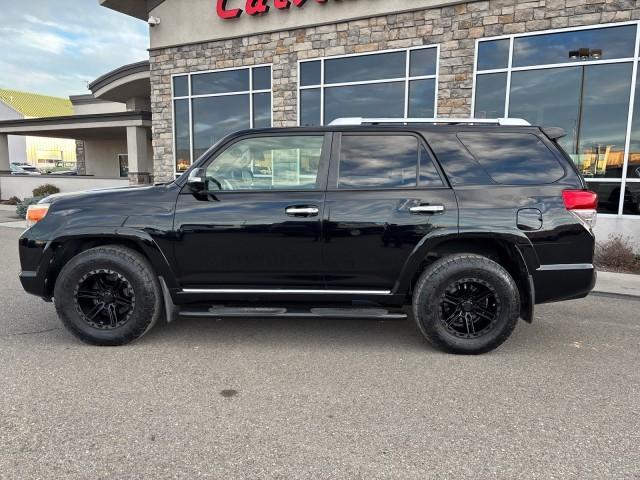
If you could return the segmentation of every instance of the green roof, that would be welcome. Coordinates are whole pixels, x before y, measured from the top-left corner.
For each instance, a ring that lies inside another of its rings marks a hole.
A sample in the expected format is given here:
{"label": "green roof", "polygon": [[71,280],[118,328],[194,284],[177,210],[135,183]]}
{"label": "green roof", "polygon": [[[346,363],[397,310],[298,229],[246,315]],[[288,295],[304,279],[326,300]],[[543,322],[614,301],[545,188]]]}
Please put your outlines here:
{"label": "green roof", "polygon": [[73,108],[69,99],[12,90],[4,89],[0,89],[0,100],[14,110],[29,118],[62,116],[73,115]]}

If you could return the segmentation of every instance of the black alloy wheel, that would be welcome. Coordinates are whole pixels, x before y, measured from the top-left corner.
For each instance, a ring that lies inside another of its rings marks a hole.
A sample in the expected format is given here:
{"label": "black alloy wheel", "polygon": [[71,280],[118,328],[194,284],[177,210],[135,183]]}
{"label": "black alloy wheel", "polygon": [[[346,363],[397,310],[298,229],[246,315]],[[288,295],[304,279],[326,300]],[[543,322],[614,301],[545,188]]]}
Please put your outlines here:
{"label": "black alloy wheel", "polygon": [[465,278],[452,283],[441,296],[440,307],[440,320],[449,333],[457,337],[467,339],[478,338],[488,333],[496,323],[501,311],[500,300],[495,289],[487,282],[478,278]]}
{"label": "black alloy wheel", "polygon": [[129,321],[135,306],[135,295],[131,283],[121,274],[112,270],[104,269],[97,269],[87,273],[77,283],[73,296],[76,309],[81,318],[92,327],[104,330],[111,330],[121,327]]}

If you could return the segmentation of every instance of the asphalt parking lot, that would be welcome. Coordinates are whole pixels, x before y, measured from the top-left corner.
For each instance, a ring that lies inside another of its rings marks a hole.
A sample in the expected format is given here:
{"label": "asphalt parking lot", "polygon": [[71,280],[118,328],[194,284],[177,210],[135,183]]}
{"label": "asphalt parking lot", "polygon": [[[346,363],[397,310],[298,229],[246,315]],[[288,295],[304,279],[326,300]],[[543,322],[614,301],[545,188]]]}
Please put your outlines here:
{"label": "asphalt parking lot", "polygon": [[640,301],[601,297],[539,307],[534,325],[520,324],[512,338],[498,351],[481,357],[458,357],[439,353],[427,345],[410,322],[315,320],[183,320],[157,328],[135,344],[117,348],[99,348],[83,345],[60,327],[53,306],[23,293],[18,281],[17,238],[21,232],[0,227],[0,479],[276,478],[511,479],[640,479]]}

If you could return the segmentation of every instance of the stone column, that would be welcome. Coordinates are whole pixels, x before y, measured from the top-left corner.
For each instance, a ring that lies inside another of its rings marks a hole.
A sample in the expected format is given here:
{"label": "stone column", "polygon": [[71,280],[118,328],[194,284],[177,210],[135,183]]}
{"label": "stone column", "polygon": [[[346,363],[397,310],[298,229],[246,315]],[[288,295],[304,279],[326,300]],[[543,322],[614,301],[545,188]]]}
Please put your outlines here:
{"label": "stone column", "polygon": [[129,180],[131,184],[135,185],[151,183],[153,173],[151,161],[149,157],[148,140],[147,136],[148,132],[148,128],[142,127],[127,127],[127,141],[129,172]]}
{"label": "stone column", "polygon": [[9,153],[8,134],[0,134],[0,174],[5,173],[10,173],[10,162]]}

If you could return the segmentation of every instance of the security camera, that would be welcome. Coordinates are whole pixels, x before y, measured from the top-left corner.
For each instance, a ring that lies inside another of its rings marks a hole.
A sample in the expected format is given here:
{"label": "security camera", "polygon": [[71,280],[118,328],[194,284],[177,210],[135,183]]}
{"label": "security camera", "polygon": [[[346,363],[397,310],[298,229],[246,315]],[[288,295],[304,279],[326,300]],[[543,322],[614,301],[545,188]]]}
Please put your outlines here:
{"label": "security camera", "polygon": [[154,16],[150,16],[148,19],[148,22],[149,26],[153,27],[158,26],[161,22],[160,18]]}

